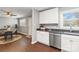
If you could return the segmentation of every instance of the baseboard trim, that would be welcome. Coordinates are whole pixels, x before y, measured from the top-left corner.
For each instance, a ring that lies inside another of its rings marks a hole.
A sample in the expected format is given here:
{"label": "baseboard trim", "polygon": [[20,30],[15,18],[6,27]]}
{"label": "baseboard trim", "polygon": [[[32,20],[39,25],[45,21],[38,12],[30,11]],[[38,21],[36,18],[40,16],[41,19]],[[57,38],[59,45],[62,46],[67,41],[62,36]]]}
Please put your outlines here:
{"label": "baseboard trim", "polygon": [[51,46],[48,44],[44,44],[43,42],[37,41],[40,43],[44,45]]}
{"label": "baseboard trim", "polygon": [[57,49],[61,51],[62,50],[53,46],[49,46],[56,49]]}
{"label": "baseboard trim", "polygon": [[36,41],[35,41],[30,44],[34,44],[38,42]]}
{"label": "baseboard trim", "polygon": [[17,32],[24,35],[28,35],[26,34],[21,32]]}

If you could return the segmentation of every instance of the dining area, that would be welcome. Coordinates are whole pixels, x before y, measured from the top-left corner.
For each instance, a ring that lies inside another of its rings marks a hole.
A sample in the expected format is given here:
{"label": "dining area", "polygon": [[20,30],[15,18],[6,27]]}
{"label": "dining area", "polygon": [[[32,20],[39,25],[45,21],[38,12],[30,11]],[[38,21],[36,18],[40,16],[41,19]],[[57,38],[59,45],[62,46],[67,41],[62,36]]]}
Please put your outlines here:
{"label": "dining area", "polygon": [[17,30],[17,24],[15,24],[15,28],[13,28],[9,25],[5,26],[2,28],[0,28],[0,44],[4,44],[10,42],[12,42],[20,38],[22,36],[18,35]]}

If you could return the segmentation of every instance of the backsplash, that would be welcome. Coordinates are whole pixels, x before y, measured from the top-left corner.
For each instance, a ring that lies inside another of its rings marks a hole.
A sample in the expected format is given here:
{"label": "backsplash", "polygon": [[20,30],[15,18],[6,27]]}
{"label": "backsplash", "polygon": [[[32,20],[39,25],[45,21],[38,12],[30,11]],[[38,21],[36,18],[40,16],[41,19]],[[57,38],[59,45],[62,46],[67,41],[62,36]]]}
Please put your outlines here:
{"label": "backsplash", "polygon": [[45,28],[49,28],[50,29],[55,28],[59,28],[58,24],[42,24]]}

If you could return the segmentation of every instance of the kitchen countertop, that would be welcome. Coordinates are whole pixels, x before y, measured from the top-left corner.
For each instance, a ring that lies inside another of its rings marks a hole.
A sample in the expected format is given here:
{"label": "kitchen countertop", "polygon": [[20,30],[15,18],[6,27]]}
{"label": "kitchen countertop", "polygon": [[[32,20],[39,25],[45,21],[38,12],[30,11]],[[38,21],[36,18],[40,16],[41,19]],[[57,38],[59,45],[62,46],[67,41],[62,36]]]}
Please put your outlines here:
{"label": "kitchen countertop", "polygon": [[42,31],[52,33],[63,34],[72,35],[79,36],[79,30],[75,30],[63,29],[54,28],[52,29],[47,29],[45,30],[41,29],[37,29],[38,31]]}

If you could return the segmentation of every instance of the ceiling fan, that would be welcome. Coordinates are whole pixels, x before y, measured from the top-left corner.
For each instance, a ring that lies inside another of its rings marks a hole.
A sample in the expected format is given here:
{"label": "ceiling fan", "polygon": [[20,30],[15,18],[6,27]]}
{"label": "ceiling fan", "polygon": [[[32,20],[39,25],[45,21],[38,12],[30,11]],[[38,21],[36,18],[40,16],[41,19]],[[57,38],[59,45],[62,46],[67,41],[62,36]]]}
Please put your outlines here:
{"label": "ceiling fan", "polygon": [[4,10],[0,10],[2,11],[4,15],[9,16],[17,16],[17,15],[12,13],[12,12]]}

